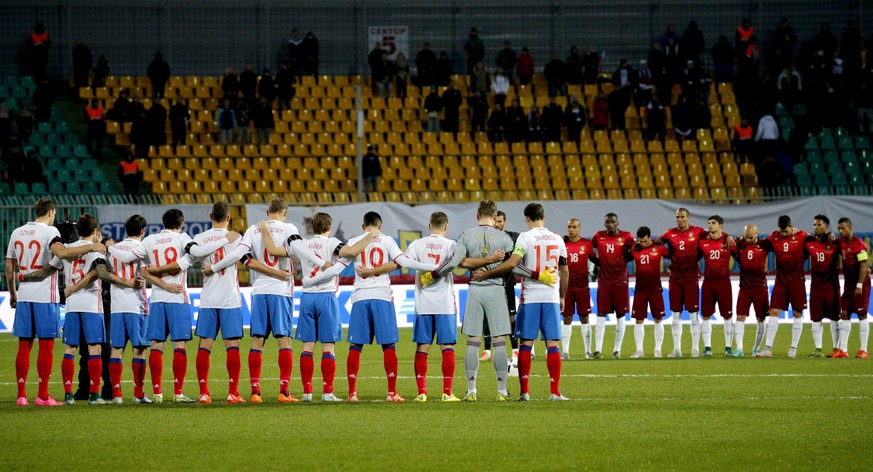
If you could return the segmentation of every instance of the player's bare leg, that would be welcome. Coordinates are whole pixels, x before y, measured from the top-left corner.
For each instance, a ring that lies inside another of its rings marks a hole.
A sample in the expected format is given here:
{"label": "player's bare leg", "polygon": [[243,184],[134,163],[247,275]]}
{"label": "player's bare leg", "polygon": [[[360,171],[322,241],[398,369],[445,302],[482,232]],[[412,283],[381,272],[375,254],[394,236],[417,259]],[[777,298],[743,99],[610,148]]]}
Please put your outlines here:
{"label": "player's bare leg", "polygon": [[562,348],[562,353],[561,355],[562,359],[569,359],[570,345],[572,334],[572,327],[573,315],[563,317],[562,334],[561,344]]}
{"label": "player's bare leg", "polygon": [[644,357],[643,347],[644,348],[645,331],[644,320],[636,319],[634,326],[634,339],[636,347],[635,352],[631,356],[632,359],[637,359]]}
{"label": "player's bare leg", "polygon": [[584,348],[585,358],[588,359],[592,358],[592,354],[591,347],[592,343],[591,334],[591,326],[589,323],[589,315],[583,315],[585,316],[580,315],[581,328],[581,332],[583,341]]}
{"label": "player's bare leg", "polygon": [[653,321],[655,322],[654,333],[655,342],[654,351],[654,357],[659,358],[663,357],[662,350],[663,342],[665,335],[665,330],[662,318],[657,318]]}
{"label": "player's bare leg", "polygon": [[792,338],[790,347],[788,353],[788,357],[792,358],[796,357],[797,346],[800,340],[802,334],[803,326],[803,316],[802,312],[794,311],[793,315]]}
{"label": "player's bare leg", "polygon": [[667,356],[673,358],[678,358],[682,357],[682,337],[683,331],[682,316],[682,312],[672,311],[671,321],[673,344],[673,351]]}

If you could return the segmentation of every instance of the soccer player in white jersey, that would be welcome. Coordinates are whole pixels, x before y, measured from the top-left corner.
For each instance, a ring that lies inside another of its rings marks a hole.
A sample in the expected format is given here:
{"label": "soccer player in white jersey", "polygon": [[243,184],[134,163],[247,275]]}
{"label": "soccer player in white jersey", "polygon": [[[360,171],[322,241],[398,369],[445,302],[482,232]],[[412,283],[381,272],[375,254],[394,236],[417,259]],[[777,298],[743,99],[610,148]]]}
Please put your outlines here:
{"label": "soccer player in white jersey", "polygon": [[[303,343],[300,359],[300,368],[303,391],[302,401],[307,402],[312,401],[312,382],[314,371],[313,353],[316,341],[322,342],[322,355],[321,366],[323,385],[322,401],[331,402],[342,401],[332,392],[336,369],[335,343],[342,339],[342,332],[338,301],[335,294],[338,289],[336,276],[317,284],[307,283],[310,279],[304,279],[304,287],[300,302],[300,311],[295,338]],[[348,267],[344,259],[353,258],[362,252],[371,241],[374,233],[370,233],[353,246],[347,246],[338,239],[330,236],[332,225],[332,219],[330,215],[320,212],[313,215],[311,222],[315,237],[305,241],[306,247],[319,259],[319,265],[303,260],[301,264],[302,273],[314,275],[319,272],[325,262],[331,262],[340,257],[335,264],[342,268]],[[267,237],[266,222],[262,222],[258,224],[261,229],[264,244],[269,254],[287,257],[294,249],[286,241],[285,248],[277,247],[272,238]]]}
{"label": "soccer player in white jersey", "polygon": [[190,261],[184,257],[188,252],[195,257],[202,257],[239,238],[239,233],[228,233],[226,237],[201,247],[192,240],[190,236],[182,232],[184,217],[179,209],[170,209],[163,214],[162,221],[165,229],[159,233],[146,236],[140,245],[127,252],[112,248],[108,250],[119,263],[125,263],[143,260],[158,273],[161,266],[176,264],[173,272],[161,275],[165,283],[182,285],[181,293],[174,293],[159,287],[153,287],[149,307],[148,337],[151,341],[151,350],[149,360],[155,403],[161,403],[163,399],[162,385],[163,357],[164,344],[169,333],[174,349],[173,364],[174,386],[174,401],[182,403],[192,403],[196,401],[183,394],[183,389],[187,368],[186,342],[192,338],[191,322],[192,320],[186,281]]}
{"label": "soccer player in white jersey", "polygon": [[[105,246],[98,243],[66,248],[61,240],[59,231],[53,225],[56,214],[54,201],[41,197],[34,206],[36,219],[14,230],[10,236],[6,257],[5,275],[10,297],[10,307],[15,309],[13,335],[19,338],[19,342],[15,365],[16,382],[18,387],[17,406],[27,406],[26,382],[30,366],[30,357],[34,339],[38,338],[39,349],[37,364],[39,382],[36,406],[58,406],[63,404],[49,395],[48,383],[52,373],[54,340],[58,335],[60,304],[57,275],[60,264],[50,267],[53,255],[62,258],[75,258],[93,251],[105,253]],[[41,277],[33,281],[24,281],[24,276],[45,270]],[[16,282],[21,282],[17,288]]]}
{"label": "soccer player in white jersey", "polygon": [[[261,234],[262,230],[255,225],[249,227],[239,245],[218,263],[208,268],[204,267],[205,274],[223,270],[241,259],[252,272],[252,285],[253,289],[251,323],[250,331],[252,339],[248,360],[250,375],[251,395],[250,402],[262,403],[261,387],[262,350],[266,339],[271,333],[276,339],[279,347],[278,360],[280,379],[278,401],[283,403],[300,401],[290,393],[290,383],[293,361],[293,353],[291,345],[293,324],[293,266],[288,256],[292,255],[315,264],[320,263],[315,255],[306,248],[296,226],[287,222],[287,205],[283,199],[273,199],[267,211],[269,232],[275,243],[280,245],[290,240],[290,247],[294,254],[282,252],[283,257],[271,256],[264,245]],[[266,271],[258,269],[271,269]]]}
{"label": "soccer player in white jersey", "polygon": [[[561,315],[568,286],[569,274],[567,263],[567,251],[562,237],[545,228],[545,213],[541,204],[531,203],[524,208],[525,220],[531,230],[520,234],[512,254],[508,260],[494,269],[474,274],[474,279],[483,279],[513,270],[520,264],[533,269],[523,281],[520,300],[521,304],[516,321],[516,335],[521,341],[518,365],[521,393],[518,401],[530,401],[529,380],[531,366],[531,348],[540,332],[545,340],[547,347],[547,366],[551,388],[550,401],[568,400],[560,393],[561,357],[558,345],[561,338]],[[536,282],[541,272],[553,272],[557,271],[557,287]]]}

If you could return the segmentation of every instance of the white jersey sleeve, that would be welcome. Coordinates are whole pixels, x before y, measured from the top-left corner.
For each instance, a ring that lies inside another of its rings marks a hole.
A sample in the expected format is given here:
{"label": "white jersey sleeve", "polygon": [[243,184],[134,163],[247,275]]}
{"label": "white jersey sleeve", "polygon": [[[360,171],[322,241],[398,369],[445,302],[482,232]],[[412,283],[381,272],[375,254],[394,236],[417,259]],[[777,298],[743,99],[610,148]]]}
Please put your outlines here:
{"label": "white jersey sleeve", "polygon": [[[41,223],[31,222],[18,228],[11,234],[7,250],[7,259],[17,262],[18,272],[22,275],[27,275],[49,266],[60,268],[60,264],[51,264],[53,257],[50,246],[54,243],[60,244],[60,234],[56,227]],[[60,303],[58,287],[58,275],[56,271],[50,276],[40,281],[20,283],[18,290],[18,301],[41,303]]]}
{"label": "white jersey sleeve", "polygon": [[[204,278],[200,301],[200,308],[239,308],[241,303],[236,264],[231,264],[230,266],[215,272],[211,275]],[[201,258],[214,265],[222,260],[235,249],[239,242],[227,243],[227,230],[214,228],[196,235],[193,240],[200,248],[213,246],[222,241],[226,244],[213,252]]]}
{"label": "white jersey sleeve", "polygon": [[[393,239],[385,235],[381,235],[372,239],[369,245],[355,259],[355,265],[365,267],[378,267],[404,254]],[[359,300],[372,299],[392,301],[393,297],[390,287],[390,279],[388,274],[368,277],[362,277],[356,273],[354,285],[355,289],[351,297],[352,304]],[[365,236],[361,235],[348,241],[348,245],[353,245]]]}
{"label": "white jersey sleeve", "polygon": [[[111,313],[119,313],[148,314],[147,292],[144,286],[137,289],[112,284],[110,288],[111,302]],[[126,279],[139,278],[143,264],[139,259],[133,262],[121,262],[110,254],[107,258],[107,262],[111,271],[117,276]],[[128,238],[114,245],[117,250],[129,253],[135,248],[141,245],[140,241]]]}
{"label": "white jersey sleeve", "polygon": [[566,247],[562,237],[544,228],[534,228],[529,231],[520,234],[513,252],[522,256],[522,264],[531,270],[541,272],[547,270],[555,271],[556,278],[553,288],[547,285],[528,278],[522,278],[521,304],[530,303],[560,303],[560,275],[558,271],[559,258],[567,258]]}
{"label": "white jersey sleeve", "polygon": [[[66,299],[66,311],[82,313],[103,313],[102,292],[102,281],[98,278]],[[96,261],[104,261],[104,257],[101,253],[89,252],[75,259],[63,261],[66,286],[70,287],[80,283],[87,273],[95,269]],[[66,247],[78,247],[92,243],[80,240],[73,243],[64,245]]]}
{"label": "white jersey sleeve", "polygon": [[[457,309],[452,276],[438,277],[429,287],[422,287],[419,278],[416,276],[415,289],[415,314],[457,314]],[[416,261],[430,263],[438,265],[452,258],[455,252],[455,242],[438,235],[432,235],[412,242],[405,252],[406,256]]]}

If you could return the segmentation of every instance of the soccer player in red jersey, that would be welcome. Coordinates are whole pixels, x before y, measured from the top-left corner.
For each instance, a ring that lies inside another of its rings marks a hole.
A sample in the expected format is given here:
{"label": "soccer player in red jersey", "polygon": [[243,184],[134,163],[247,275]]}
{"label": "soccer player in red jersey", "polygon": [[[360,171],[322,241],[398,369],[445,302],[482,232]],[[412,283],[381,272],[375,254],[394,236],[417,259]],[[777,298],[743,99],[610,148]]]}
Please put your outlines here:
{"label": "soccer player in red jersey", "polygon": [[717,304],[719,313],[724,321],[725,355],[730,357],[733,337],[732,310],[733,299],[730,278],[730,251],[726,244],[728,236],[723,233],[724,219],[718,215],[713,215],[708,220],[708,234],[699,240],[698,247],[699,254],[704,260],[704,278],[701,290],[701,315],[703,319],[701,326],[701,332],[704,344],[703,357],[712,357],[711,336],[712,331],[711,320]]}
{"label": "soccer player in red jersey", "polygon": [[578,218],[571,218],[568,223],[567,234],[564,239],[568,255],[569,285],[564,305],[562,333],[562,359],[569,359],[573,315],[578,314],[581,324],[581,330],[584,346],[585,359],[591,358],[591,332],[589,322],[591,307],[590,291],[588,283],[588,265],[590,257],[596,258],[591,241],[580,236],[581,223]]}
{"label": "soccer player in red jersey", "polygon": [[790,304],[794,316],[791,347],[788,352],[788,357],[796,357],[796,348],[802,333],[803,322],[802,314],[807,305],[804,266],[804,242],[808,236],[806,232],[797,230],[792,226],[790,216],[782,215],[777,219],[778,230],[770,234],[767,238],[773,248],[776,264],[776,279],[771,299],[765,347],[756,355],[760,357],[772,357],[772,348],[779,325],[779,318],[782,311],[788,310]]}
{"label": "soccer player in red jersey", "polygon": [[626,255],[626,259],[635,263],[636,282],[632,315],[635,320],[634,335],[637,350],[630,358],[640,358],[645,357],[643,351],[645,334],[644,323],[647,317],[647,310],[650,309],[655,323],[655,340],[654,357],[658,358],[662,357],[661,349],[664,336],[664,328],[662,322],[665,312],[663,296],[663,289],[660,276],[662,259],[668,257],[669,252],[665,246],[652,243],[650,227],[642,226],[637,230],[637,241]]}
{"label": "soccer player in red jersey", "polygon": [[811,284],[809,302],[809,306],[815,350],[809,357],[823,357],[822,346],[823,327],[822,322],[824,318],[831,319],[831,331],[834,342],[834,352],[838,350],[839,338],[839,329],[834,327],[838,326],[840,310],[839,279],[838,261],[841,253],[840,241],[831,241],[829,237],[829,220],[827,216],[821,215],[815,215],[813,225],[813,237],[807,238],[804,248],[810,261]]}
{"label": "soccer player in red jersey", "polygon": [[598,231],[592,239],[592,245],[596,252],[600,270],[598,281],[597,306],[597,328],[595,334],[595,347],[594,358],[602,358],[601,352],[605,330],[606,317],[611,313],[616,313],[616,330],[613,357],[619,358],[625,330],[625,316],[629,310],[628,275],[627,266],[628,262],[625,258],[625,253],[634,243],[634,238],[630,232],[619,230],[619,219],[615,213],[606,213],[604,221],[605,230]]}
{"label": "soccer player in red jersey", "polygon": [[699,303],[699,293],[698,289],[699,269],[697,253],[699,240],[705,235],[706,231],[702,228],[689,225],[690,212],[685,208],[679,208],[676,212],[676,227],[669,229],[660,237],[659,242],[666,244],[670,252],[669,303],[672,314],[672,330],[674,349],[667,357],[682,357],[681,341],[683,328],[681,315],[684,308],[689,314],[691,322],[692,344],[692,357],[699,355],[698,347],[700,335],[700,326],[698,317]]}
{"label": "soccer player in red jersey", "polygon": [[840,355],[835,357],[848,357],[848,340],[851,327],[851,314],[857,314],[859,323],[860,346],[855,358],[868,358],[867,348],[869,333],[869,322],[867,317],[871,285],[867,246],[859,237],[855,236],[852,230],[852,223],[849,218],[843,217],[838,222],[838,229],[841,239],[844,282],[841,300],[840,343]]}
{"label": "soccer player in red jersey", "polygon": [[737,349],[733,351],[733,357],[744,357],[743,342],[745,321],[750,313],[750,309],[754,308],[757,321],[757,328],[753,355],[757,354],[763,340],[766,328],[765,321],[769,308],[768,298],[769,292],[766,277],[767,253],[772,251],[772,247],[767,239],[758,239],[758,227],[753,224],[749,224],[744,227],[744,235],[731,250],[732,255],[740,266],[740,285],[736,305],[736,322],[734,326],[734,337]]}

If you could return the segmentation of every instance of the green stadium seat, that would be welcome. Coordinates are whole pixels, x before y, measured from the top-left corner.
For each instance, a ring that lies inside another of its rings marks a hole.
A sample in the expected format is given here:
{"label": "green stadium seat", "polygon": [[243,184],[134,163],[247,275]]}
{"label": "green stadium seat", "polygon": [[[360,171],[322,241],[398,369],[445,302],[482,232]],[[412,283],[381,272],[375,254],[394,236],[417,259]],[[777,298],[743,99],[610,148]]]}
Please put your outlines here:
{"label": "green stadium seat", "polygon": [[809,173],[813,175],[819,175],[823,174],[825,165],[823,163],[815,162],[810,162],[809,165]]}
{"label": "green stadium seat", "polygon": [[808,138],[804,148],[807,151],[816,151],[819,149],[819,145],[818,140],[813,136],[811,134]]}
{"label": "green stadium seat", "polygon": [[87,195],[96,195],[101,193],[97,181],[90,180],[82,183],[82,189],[81,193]]}
{"label": "green stadium seat", "polygon": [[833,150],[825,151],[823,155],[823,159],[826,164],[837,163],[842,162],[840,156],[838,152]]}
{"label": "green stadium seat", "polygon": [[77,161],[70,150],[69,146],[61,144],[56,146],[56,157],[63,159],[73,160]]}
{"label": "green stadium seat", "polygon": [[817,150],[806,151],[806,161],[810,163],[823,163],[824,161],[821,155],[821,153]]}
{"label": "green stadium seat", "polygon": [[842,164],[839,162],[828,162],[826,166],[828,174],[843,174],[844,172]]}
{"label": "green stadium seat", "polygon": [[841,136],[838,138],[837,147],[842,150],[852,149],[854,148],[854,144],[853,140],[850,136],[846,135],[847,136]]}
{"label": "green stadium seat", "polygon": [[822,150],[832,150],[836,148],[835,142],[834,138],[829,129],[825,128],[822,131],[819,137],[819,148]]}
{"label": "green stadium seat", "polygon": [[29,195],[30,193],[30,189],[27,183],[17,182],[14,186],[14,193],[17,195]]}
{"label": "green stadium seat", "polygon": [[858,163],[853,161],[849,161],[844,163],[844,169],[846,174],[850,176],[855,175],[861,175],[861,169]]}
{"label": "green stadium seat", "polygon": [[65,186],[63,182],[57,180],[53,180],[49,182],[48,189],[48,193],[52,195],[62,195],[66,193]]}
{"label": "green stadium seat", "polygon": [[798,186],[803,187],[812,187],[813,183],[812,176],[808,174],[796,174],[796,181]]}
{"label": "green stadium seat", "polygon": [[864,149],[858,148],[856,152],[861,163],[868,162],[873,162],[873,152],[869,149]]}
{"label": "green stadium seat", "polygon": [[848,186],[849,182],[846,174],[842,173],[832,173],[830,176],[830,181],[832,185],[837,186]]}
{"label": "green stadium seat", "polygon": [[91,154],[89,154],[86,146],[82,145],[75,145],[72,152],[73,156],[81,158],[89,158]]}
{"label": "green stadium seat", "polygon": [[853,148],[852,150],[847,150],[842,152],[841,156],[841,160],[845,163],[847,163],[851,162],[856,163],[858,162],[858,158],[856,153]]}
{"label": "green stadium seat", "polygon": [[855,148],[858,149],[870,149],[870,141],[868,137],[863,136],[859,136],[855,138]]}
{"label": "green stadium seat", "polygon": [[800,195],[804,197],[816,196],[817,194],[816,189],[815,187],[810,185],[811,186],[801,186],[800,189]]}
{"label": "green stadium seat", "polygon": [[802,175],[809,175],[809,171],[805,162],[799,162],[794,164],[793,168],[794,170],[794,174],[799,176]]}
{"label": "green stadium seat", "polygon": [[66,193],[73,195],[78,195],[82,193],[80,183],[72,181],[65,183]]}
{"label": "green stadium seat", "polygon": [[814,172],[812,173],[814,185],[819,186],[826,186],[830,185],[830,181],[827,175],[823,172]]}
{"label": "green stadium seat", "polygon": [[863,175],[859,174],[848,174],[848,181],[851,186],[865,186],[866,184],[865,180]]}
{"label": "green stadium seat", "polygon": [[79,168],[74,171],[74,181],[82,183],[87,183],[85,182],[93,181],[92,174],[90,170],[82,168]]}
{"label": "green stadium seat", "polygon": [[8,196],[13,195],[13,190],[11,186],[7,183],[5,182],[0,182],[0,196]]}

